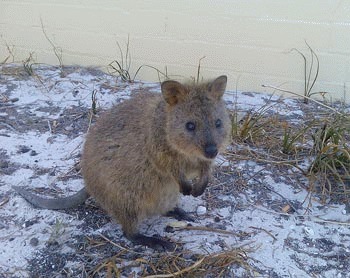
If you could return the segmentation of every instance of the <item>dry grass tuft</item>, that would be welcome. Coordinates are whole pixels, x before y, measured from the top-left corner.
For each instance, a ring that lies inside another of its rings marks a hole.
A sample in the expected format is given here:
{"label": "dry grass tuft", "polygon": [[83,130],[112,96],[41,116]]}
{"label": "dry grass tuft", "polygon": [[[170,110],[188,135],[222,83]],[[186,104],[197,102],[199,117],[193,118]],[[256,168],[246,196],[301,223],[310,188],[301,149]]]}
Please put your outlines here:
{"label": "dry grass tuft", "polygon": [[[138,273],[140,270],[140,277],[154,278],[159,277],[229,277],[237,269],[241,269],[248,274],[253,273],[253,269],[249,262],[248,253],[254,251],[249,249],[244,246],[211,254],[202,254],[194,253],[188,250],[179,250],[169,253],[163,252],[147,253],[149,254],[135,252],[135,251],[122,246],[101,235],[104,241],[94,243],[100,245],[108,244],[117,248],[116,254],[100,263],[89,273],[89,277],[121,277],[126,273],[131,274],[133,267]],[[125,264],[126,256],[129,263]]]}
{"label": "dry grass tuft", "polygon": [[264,144],[264,140],[261,139],[267,137],[271,126],[279,124],[279,120],[276,114],[272,115],[270,113],[274,105],[268,102],[266,105],[264,105],[255,111],[250,111],[237,123],[238,116],[233,115],[232,120],[232,136],[233,140],[241,142],[256,144]]}
{"label": "dry grass tuft", "polygon": [[147,261],[148,266],[142,276],[149,278],[164,277],[227,277],[232,275],[232,267],[237,266],[242,267],[249,273],[253,272],[248,262],[247,250],[238,248],[207,255],[203,255],[186,253],[170,254],[164,254],[157,258],[152,258]]}

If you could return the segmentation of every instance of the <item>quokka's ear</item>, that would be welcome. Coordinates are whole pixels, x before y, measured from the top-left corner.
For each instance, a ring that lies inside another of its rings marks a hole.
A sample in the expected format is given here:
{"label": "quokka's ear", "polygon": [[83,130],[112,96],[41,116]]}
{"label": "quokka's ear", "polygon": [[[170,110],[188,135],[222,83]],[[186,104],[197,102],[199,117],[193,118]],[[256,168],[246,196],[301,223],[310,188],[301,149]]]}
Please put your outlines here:
{"label": "quokka's ear", "polygon": [[211,95],[214,99],[219,100],[223,95],[225,91],[227,83],[227,76],[225,75],[221,75],[223,76],[220,76],[210,83],[208,89],[209,87],[210,97]]}
{"label": "quokka's ear", "polygon": [[170,80],[162,82],[161,87],[162,94],[166,102],[170,105],[174,105],[184,100],[187,94],[187,91],[185,87],[180,83],[176,81]]}

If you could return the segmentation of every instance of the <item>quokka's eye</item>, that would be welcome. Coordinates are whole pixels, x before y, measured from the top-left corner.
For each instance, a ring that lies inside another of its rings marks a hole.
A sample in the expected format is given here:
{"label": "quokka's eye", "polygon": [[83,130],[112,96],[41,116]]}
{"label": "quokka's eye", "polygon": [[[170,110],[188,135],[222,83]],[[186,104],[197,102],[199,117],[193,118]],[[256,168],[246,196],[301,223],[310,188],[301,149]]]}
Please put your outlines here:
{"label": "quokka's eye", "polygon": [[218,128],[220,128],[222,125],[222,121],[219,119],[217,119],[215,123],[215,127]]}
{"label": "quokka's eye", "polygon": [[191,122],[187,122],[186,125],[186,129],[189,131],[194,131],[196,127],[195,124],[196,123]]}

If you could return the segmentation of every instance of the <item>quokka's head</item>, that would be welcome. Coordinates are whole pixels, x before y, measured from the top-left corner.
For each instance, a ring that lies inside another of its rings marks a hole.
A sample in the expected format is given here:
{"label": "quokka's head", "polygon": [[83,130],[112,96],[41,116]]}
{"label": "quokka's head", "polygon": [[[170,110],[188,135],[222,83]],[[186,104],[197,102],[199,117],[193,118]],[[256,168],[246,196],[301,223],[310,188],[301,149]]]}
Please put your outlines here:
{"label": "quokka's head", "polygon": [[190,157],[208,160],[214,159],[220,151],[224,149],[229,140],[231,126],[228,114],[222,97],[226,88],[227,80],[227,76],[221,76],[212,81],[199,84],[182,84],[176,81],[169,80],[162,83],[161,88],[164,99],[166,103],[166,129],[167,139],[170,145],[178,151]]}

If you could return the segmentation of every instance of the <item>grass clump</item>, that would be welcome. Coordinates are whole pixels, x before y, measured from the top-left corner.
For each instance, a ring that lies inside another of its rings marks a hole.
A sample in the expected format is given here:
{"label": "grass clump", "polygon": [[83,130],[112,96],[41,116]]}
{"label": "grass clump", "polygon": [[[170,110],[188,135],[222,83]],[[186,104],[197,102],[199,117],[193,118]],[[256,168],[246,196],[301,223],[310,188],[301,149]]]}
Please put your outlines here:
{"label": "grass clump", "polygon": [[[311,105],[304,108],[305,115],[299,123],[290,125],[288,119],[284,122],[279,122],[267,113],[257,113],[255,117],[250,114],[245,118],[240,127],[233,123],[233,138],[253,145],[255,149],[251,148],[241,157],[266,163],[282,164],[295,167],[309,178],[309,188],[311,192],[321,193],[323,202],[330,197],[337,196],[338,202],[341,195],[343,201],[348,202],[350,198],[350,115],[342,112],[342,107],[329,105],[324,102],[311,98],[318,93],[324,98],[325,92],[314,92],[313,89],[319,75],[320,65],[318,57],[316,53],[306,41],[309,57],[298,49],[293,48],[304,60],[304,93],[300,94],[269,85],[261,85],[264,87],[301,97],[304,103]],[[298,164],[307,162],[311,165],[306,169]],[[265,111],[266,104],[257,111]],[[291,159],[293,155],[293,163],[286,161]]]}
{"label": "grass clump", "polygon": [[316,182],[320,188],[322,196],[334,195],[341,195],[350,197],[350,126],[350,117],[347,115],[337,116],[325,119],[324,124],[319,128],[315,132],[312,136],[313,140],[313,153],[314,158],[309,169],[308,173]]}
{"label": "grass clump", "polygon": [[238,117],[237,112],[233,113],[231,122],[232,126],[232,136],[234,140],[246,142],[253,143],[261,142],[263,137],[265,136],[267,132],[268,126],[272,125],[276,121],[275,117],[269,114],[274,105],[268,102],[268,103],[262,106],[255,111],[250,111],[242,118]]}
{"label": "grass clump", "polygon": [[282,139],[282,153],[289,155],[297,152],[296,147],[302,138],[306,138],[305,137],[306,132],[312,127],[309,125],[306,126],[296,130],[290,127],[291,126],[286,126],[284,127],[284,131]]}
{"label": "grass clump", "polygon": [[[295,51],[299,54],[300,54],[303,59],[304,63],[304,98],[303,100],[306,105],[309,101],[309,99],[312,95],[319,94],[321,93],[317,92],[312,92],[312,90],[317,80],[319,73],[320,65],[318,56],[308,43],[305,40],[305,44],[306,44],[309,51],[310,59],[308,64],[308,60],[305,54],[298,50],[299,49],[294,48],[290,51]],[[316,65],[313,64],[316,63]],[[315,69],[313,68],[316,67]]]}
{"label": "grass clump", "polygon": [[141,69],[145,68],[149,68],[153,70],[157,73],[159,81],[163,80],[168,78],[167,69],[165,66],[165,72],[160,71],[160,70],[155,67],[148,65],[145,64],[138,67],[134,74],[131,74],[131,59],[130,44],[130,40],[129,36],[128,36],[124,52],[123,50],[119,43],[117,41],[117,46],[120,53],[120,58],[113,61],[108,65],[111,74],[117,75],[122,81],[131,83],[134,82]]}
{"label": "grass clump", "polygon": [[24,70],[29,76],[33,76],[34,74],[34,68],[33,68],[35,64],[35,60],[33,56],[35,54],[31,52],[29,55],[30,56],[23,61],[23,66]]}
{"label": "grass clump", "polygon": [[131,61],[130,46],[130,42],[129,35],[127,39],[125,55],[124,56],[123,51],[119,43],[117,41],[117,45],[120,53],[120,58],[119,60],[115,60],[110,63],[109,66],[112,70],[111,74],[116,74],[123,80],[121,81],[129,82],[133,82],[135,77],[132,78],[130,73]]}
{"label": "grass clump", "polygon": [[350,115],[341,112],[341,107],[319,108],[300,106],[305,109],[303,118],[293,123],[289,119],[278,114],[270,102],[253,112],[249,112],[238,124],[233,116],[232,125],[233,141],[240,147],[233,149],[237,152],[228,157],[255,161],[261,163],[295,168],[308,178],[309,182],[307,188],[312,192],[318,194],[322,202],[329,200],[340,202],[347,202],[350,198]]}
{"label": "grass clump", "polygon": [[65,229],[67,225],[61,220],[56,218],[55,222],[50,228],[51,231],[50,236],[48,242],[48,244],[55,244],[58,240],[59,242],[59,238],[65,233]]}

